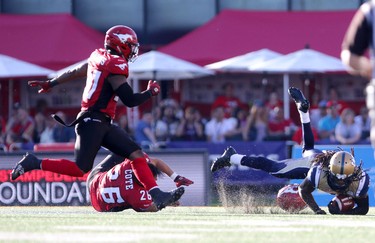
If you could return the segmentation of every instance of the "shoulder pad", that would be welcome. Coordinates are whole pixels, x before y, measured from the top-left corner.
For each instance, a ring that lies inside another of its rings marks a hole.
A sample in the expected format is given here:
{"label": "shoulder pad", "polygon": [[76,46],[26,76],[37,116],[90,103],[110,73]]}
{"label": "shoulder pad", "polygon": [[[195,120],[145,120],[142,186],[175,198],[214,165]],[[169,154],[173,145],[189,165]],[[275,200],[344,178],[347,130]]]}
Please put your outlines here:
{"label": "shoulder pad", "polygon": [[112,74],[114,74],[125,75],[127,78],[129,73],[128,62],[124,59],[123,58],[116,56],[110,55],[108,56],[111,58],[107,59],[106,65],[106,69]]}
{"label": "shoulder pad", "polygon": [[103,72],[104,71],[105,71],[111,74],[126,75],[124,76],[128,77],[129,70],[128,67],[128,62],[124,59],[121,57],[109,54],[105,49],[96,49],[91,55],[88,62],[98,70]]}
{"label": "shoulder pad", "polygon": [[357,193],[359,197],[366,195],[369,189],[370,183],[370,178],[368,174],[364,172],[362,172],[363,176],[359,182],[359,186],[358,191]]}
{"label": "shoulder pad", "polygon": [[319,183],[320,175],[322,172],[322,167],[319,165],[315,165],[317,166],[313,166],[309,171],[306,178],[311,181],[311,183],[315,186],[313,187],[317,187],[318,183]]}

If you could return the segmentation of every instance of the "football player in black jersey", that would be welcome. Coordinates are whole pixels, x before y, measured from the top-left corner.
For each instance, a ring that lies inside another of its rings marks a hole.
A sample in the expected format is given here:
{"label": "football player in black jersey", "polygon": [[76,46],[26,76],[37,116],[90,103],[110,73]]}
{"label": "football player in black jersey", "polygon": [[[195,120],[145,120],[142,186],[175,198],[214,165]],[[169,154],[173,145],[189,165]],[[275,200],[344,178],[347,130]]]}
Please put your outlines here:
{"label": "football player in black jersey", "polygon": [[[369,205],[367,192],[369,187],[369,175],[362,170],[362,166],[357,166],[353,157],[350,153],[339,150],[329,151],[322,151],[314,148],[314,139],[310,124],[309,109],[309,103],[300,90],[292,86],[288,91],[295,102],[300,116],[303,130],[303,152],[301,158],[289,159],[278,161],[269,159],[263,156],[250,156],[238,154],[233,147],[228,147],[221,156],[214,161],[211,167],[211,171],[214,172],[225,167],[229,167],[233,164],[240,165],[262,170],[267,172],[275,177],[293,179],[304,179],[303,183],[299,186],[301,196],[315,213],[320,214],[325,214],[325,211],[321,210],[316,203],[311,194],[316,188],[334,194],[345,194],[354,197],[357,207],[344,213],[348,214],[367,214]],[[330,205],[330,212],[334,214],[342,213],[333,205]],[[338,165],[348,165],[344,169]]]}

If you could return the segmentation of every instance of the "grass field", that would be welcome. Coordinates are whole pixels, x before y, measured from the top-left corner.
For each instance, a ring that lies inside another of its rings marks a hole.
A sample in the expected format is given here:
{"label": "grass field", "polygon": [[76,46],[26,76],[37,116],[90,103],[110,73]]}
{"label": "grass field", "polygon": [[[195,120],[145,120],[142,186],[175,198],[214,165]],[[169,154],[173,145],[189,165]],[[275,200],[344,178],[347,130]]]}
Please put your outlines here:
{"label": "grass field", "polygon": [[97,213],[90,207],[0,207],[0,242],[7,242],[216,242],[302,242],[356,242],[360,243],[369,242],[375,242],[375,208],[371,209],[367,216],[349,216],[313,215],[307,208],[299,214],[287,214],[271,208],[258,209],[252,213],[245,213],[238,208],[210,207],[169,207],[157,213],[136,213],[130,210],[118,213]]}

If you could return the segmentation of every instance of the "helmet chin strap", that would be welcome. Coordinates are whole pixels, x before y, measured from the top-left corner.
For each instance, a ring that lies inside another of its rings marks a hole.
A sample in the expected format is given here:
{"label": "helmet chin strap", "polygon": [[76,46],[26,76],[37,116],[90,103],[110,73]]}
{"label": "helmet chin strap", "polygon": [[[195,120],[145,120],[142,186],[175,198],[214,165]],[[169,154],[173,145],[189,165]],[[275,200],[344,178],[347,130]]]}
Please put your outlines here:
{"label": "helmet chin strap", "polygon": [[118,45],[117,47],[117,50],[119,55],[125,59],[128,60],[121,51],[121,49]]}
{"label": "helmet chin strap", "polygon": [[337,190],[342,192],[346,191],[349,186],[350,182],[350,178],[346,178],[346,180],[343,180],[343,185],[340,185],[336,183],[336,181],[338,178],[336,176],[329,172],[327,180],[328,184],[333,190]]}

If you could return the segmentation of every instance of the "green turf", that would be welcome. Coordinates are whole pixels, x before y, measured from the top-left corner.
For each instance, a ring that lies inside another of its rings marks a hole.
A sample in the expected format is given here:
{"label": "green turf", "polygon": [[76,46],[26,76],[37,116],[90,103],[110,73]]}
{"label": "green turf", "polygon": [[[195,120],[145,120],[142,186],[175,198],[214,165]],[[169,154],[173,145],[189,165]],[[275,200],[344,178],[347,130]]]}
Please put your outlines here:
{"label": "green turf", "polygon": [[130,210],[118,213],[97,213],[90,207],[0,207],[0,242],[7,242],[216,242],[275,242],[336,242],[340,243],[349,242],[375,242],[375,209],[371,209],[367,216],[349,216],[313,215],[307,208],[300,214],[288,214],[267,208],[261,210],[257,209],[252,213],[245,213],[239,208],[229,210],[222,207],[184,207],[168,208],[156,213],[136,213]]}

